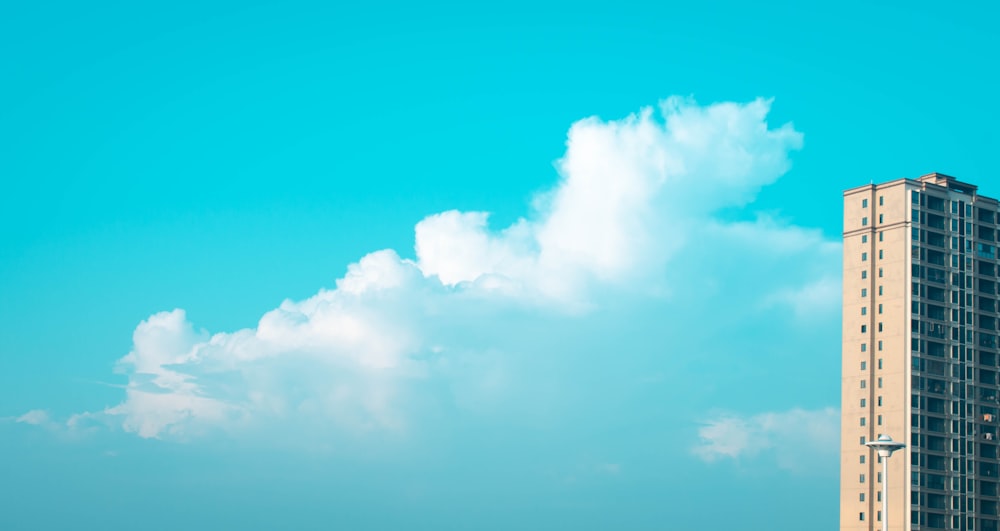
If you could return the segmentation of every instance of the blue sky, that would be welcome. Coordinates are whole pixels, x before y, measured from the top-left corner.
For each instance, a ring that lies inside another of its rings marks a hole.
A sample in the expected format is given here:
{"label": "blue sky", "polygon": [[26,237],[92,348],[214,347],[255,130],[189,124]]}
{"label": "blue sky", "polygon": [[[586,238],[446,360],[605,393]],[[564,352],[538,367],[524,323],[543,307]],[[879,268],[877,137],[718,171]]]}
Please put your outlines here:
{"label": "blue sky", "polygon": [[673,3],[332,4],[299,2],[32,3],[0,6],[0,295],[0,529],[23,529],[792,529],[806,517],[813,529],[836,529],[841,191],[854,185],[939,171],[979,184],[985,195],[999,196],[995,8],[985,3]]}

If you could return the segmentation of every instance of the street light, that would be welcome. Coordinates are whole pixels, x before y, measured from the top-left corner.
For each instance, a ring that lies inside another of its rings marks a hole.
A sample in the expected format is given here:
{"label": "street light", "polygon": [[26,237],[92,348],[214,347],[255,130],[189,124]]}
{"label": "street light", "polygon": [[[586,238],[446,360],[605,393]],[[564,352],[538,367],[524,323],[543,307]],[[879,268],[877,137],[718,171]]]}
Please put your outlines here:
{"label": "street light", "polygon": [[882,480],[882,531],[888,531],[887,521],[888,511],[887,512],[888,474],[887,461],[894,451],[904,448],[905,444],[893,441],[890,436],[883,434],[879,436],[878,440],[865,443],[865,445],[876,450],[882,462],[883,467]]}

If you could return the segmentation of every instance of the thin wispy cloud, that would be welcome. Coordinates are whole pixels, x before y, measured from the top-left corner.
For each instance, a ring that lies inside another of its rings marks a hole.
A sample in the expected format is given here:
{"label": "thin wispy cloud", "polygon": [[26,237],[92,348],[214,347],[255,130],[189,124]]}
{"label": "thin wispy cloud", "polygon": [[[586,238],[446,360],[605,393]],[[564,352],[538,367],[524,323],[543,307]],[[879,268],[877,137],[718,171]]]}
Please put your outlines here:
{"label": "thin wispy cloud", "polygon": [[51,422],[48,412],[41,410],[31,410],[16,418],[14,422],[32,425],[43,425]]}
{"label": "thin wispy cloud", "polygon": [[742,460],[760,457],[764,454],[781,468],[798,472],[815,472],[835,468],[839,446],[840,412],[834,408],[825,408],[817,410],[793,409],[786,411],[768,412],[747,416],[732,414],[722,414],[704,422],[698,431],[699,443],[691,449],[696,456],[709,463],[725,460]]}

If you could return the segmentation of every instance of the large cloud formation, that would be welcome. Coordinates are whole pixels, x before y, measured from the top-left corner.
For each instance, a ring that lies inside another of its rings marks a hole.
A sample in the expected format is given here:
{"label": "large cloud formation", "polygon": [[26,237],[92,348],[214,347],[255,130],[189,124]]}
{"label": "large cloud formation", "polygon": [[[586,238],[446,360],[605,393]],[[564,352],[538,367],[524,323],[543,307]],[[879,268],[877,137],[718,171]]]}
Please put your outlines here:
{"label": "large cloud formation", "polygon": [[[760,190],[790,169],[789,153],[801,147],[802,135],[789,124],[771,128],[767,122],[770,100],[701,106],[689,99],[672,98],[620,120],[583,119],[569,129],[565,156],[558,162],[559,181],[551,190],[538,195],[529,214],[507,228],[491,229],[487,213],[449,211],[429,216],[415,226],[415,257],[402,259],[394,250],[378,250],[353,263],[333,287],[302,301],[287,300],[263,316],[254,328],[216,334],[196,329],[181,309],[152,315],[135,329],[132,351],[118,362],[119,371],[127,377],[123,402],[98,414],[143,437],[191,438],[212,430],[240,431],[274,421],[322,423],[353,433],[405,433],[428,412],[448,408],[476,412],[513,406],[516,396],[544,396],[540,389],[553,383],[530,383],[545,371],[524,371],[526,358],[537,364],[560,343],[531,324],[536,321],[569,323],[603,306],[625,300],[699,300],[721,292],[737,295],[752,307],[765,308],[791,304],[800,314],[796,292],[815,297],[807,307],[824,308],[836,295],[839,246],[814,231],[786,225],[765,216],[730,222],[715,218],[720,209],[747,206]],[[795,263],[794,273],[766,284],[752,277],[779,263]],[[718,248],[742,257],[738,269]],[[703,455],[726,454],[716,448]]]}

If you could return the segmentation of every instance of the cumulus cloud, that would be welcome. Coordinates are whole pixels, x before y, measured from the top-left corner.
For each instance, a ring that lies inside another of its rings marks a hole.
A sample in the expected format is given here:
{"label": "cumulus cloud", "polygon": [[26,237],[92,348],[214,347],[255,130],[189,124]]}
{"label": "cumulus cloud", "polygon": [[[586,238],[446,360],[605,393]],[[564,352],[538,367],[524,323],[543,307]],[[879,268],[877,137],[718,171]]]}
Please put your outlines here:
{"label": "cumulus cloud", "polygon": [[370,254],[351,267],[334,290],[325,290],[302,302],[286,301],[262,317],[255,328],[211,335],[196,331],[181,309],[155,314],[138,326],[133,337],[134,349],[119,361],[119,369],[130,376],[125,401],[104,413],[122,417],[124,428],[145,438],[221,426],[237,427],[252,416],[315,412],[357,427],[392,426],[397,423],[389,405],[393,393],[392,378],[407,376],[412,362],[405,356],[418,354],[422,346],[411,321],[419,313],[406,306],[419,298],[423,278],[413,263],[401,260],[390,250]]}
{"label": "cumulus cloud", "polygon": [[649,279],[684,245],[707,216],[722,207],[741,206],[752,200],[763,186],[773,182],[789,168],[788,152],[801,147],[802,137],[790,124],[771,129],[765,121],[771,101],[759,99],[747,104],[725,103],[702,107],[689,99],[671,98],[661,103],[658,112],[649,107],[618,121],[604,121],[593,117],[575,123],[569,131],[565,156],[557,163],[561,181],[550,191],[537,197],[534,215],[496,233],[488,230],[486,213],[447,212],[427,218],[416,226],[417,262],[422,272],[449,285],[482,280],[480,286],[565,303],[581,302],[590,283],[633,284]]}
{"label": "cumulus cloud", "polygon": [[804,471],[817,463],[835,463],[839,444],[840,413],[836,408],[825,408],[817,410],[806,410],[796,408],[788,411],[763,413],[751,416],[741,416],[733,414],[722,414],[704,422],[698,431],[699,442],[692,450],[695,455],[707,462],[729,459],[735,460],[756,457],[766,454],[782,468],[797,471]]}
{"label": "cumulus cloud", "polygon": [[[756,303],[801,305],[797,292],[822,300],[829,260],[840,248],[818,233],[760,216],[755,221],[725,222],[714,218],[719,209],[745,206],[790,168],[789,153],[801,147],[802,135],[789,124],[772,128],[767,122],[770,100],[700,106],[691,99],[672,98],[619,120],[583,119],[570,128],[556,186],[537,197],[527,215],[504,229],[491,229],[488,213],[449,211],[428,216],[415,227],[415,257],[407,260],[392,250],[375,251],[350,266],[334,287],[301,301],[286,300],[249,329],[215,333],[197,329],[180,309],[154,314],[135,328],[132,351],[120,360],[117,369],[129,379],[122,403],[86,417],[105,416],[142,437],[189,438],[210,430],[240,430],[271,419],[307,419],[359,433],[374,431],[405,433],[413,421],[409,412],[422,407],[455,407],[471,411],[493,410],[508,402],[526,377],[515,362],[517,341],[540,315],[562,315],[569,320],[621,295],[684,297],[691,278],[703,279],[697,297],[741,285],[753,286]],[[765,445],[767,431],[737,426],[733,418],[705,427],[706,456],[736,455]],[[743,277],[771,267],[775,260],[799,263],[799,272],[772,285]],[[428,391],[430,381],[440,383],[448,392]],[[750,438],[735,443],[714,433]],[[743,257],[734,268],[732,248]]]}

